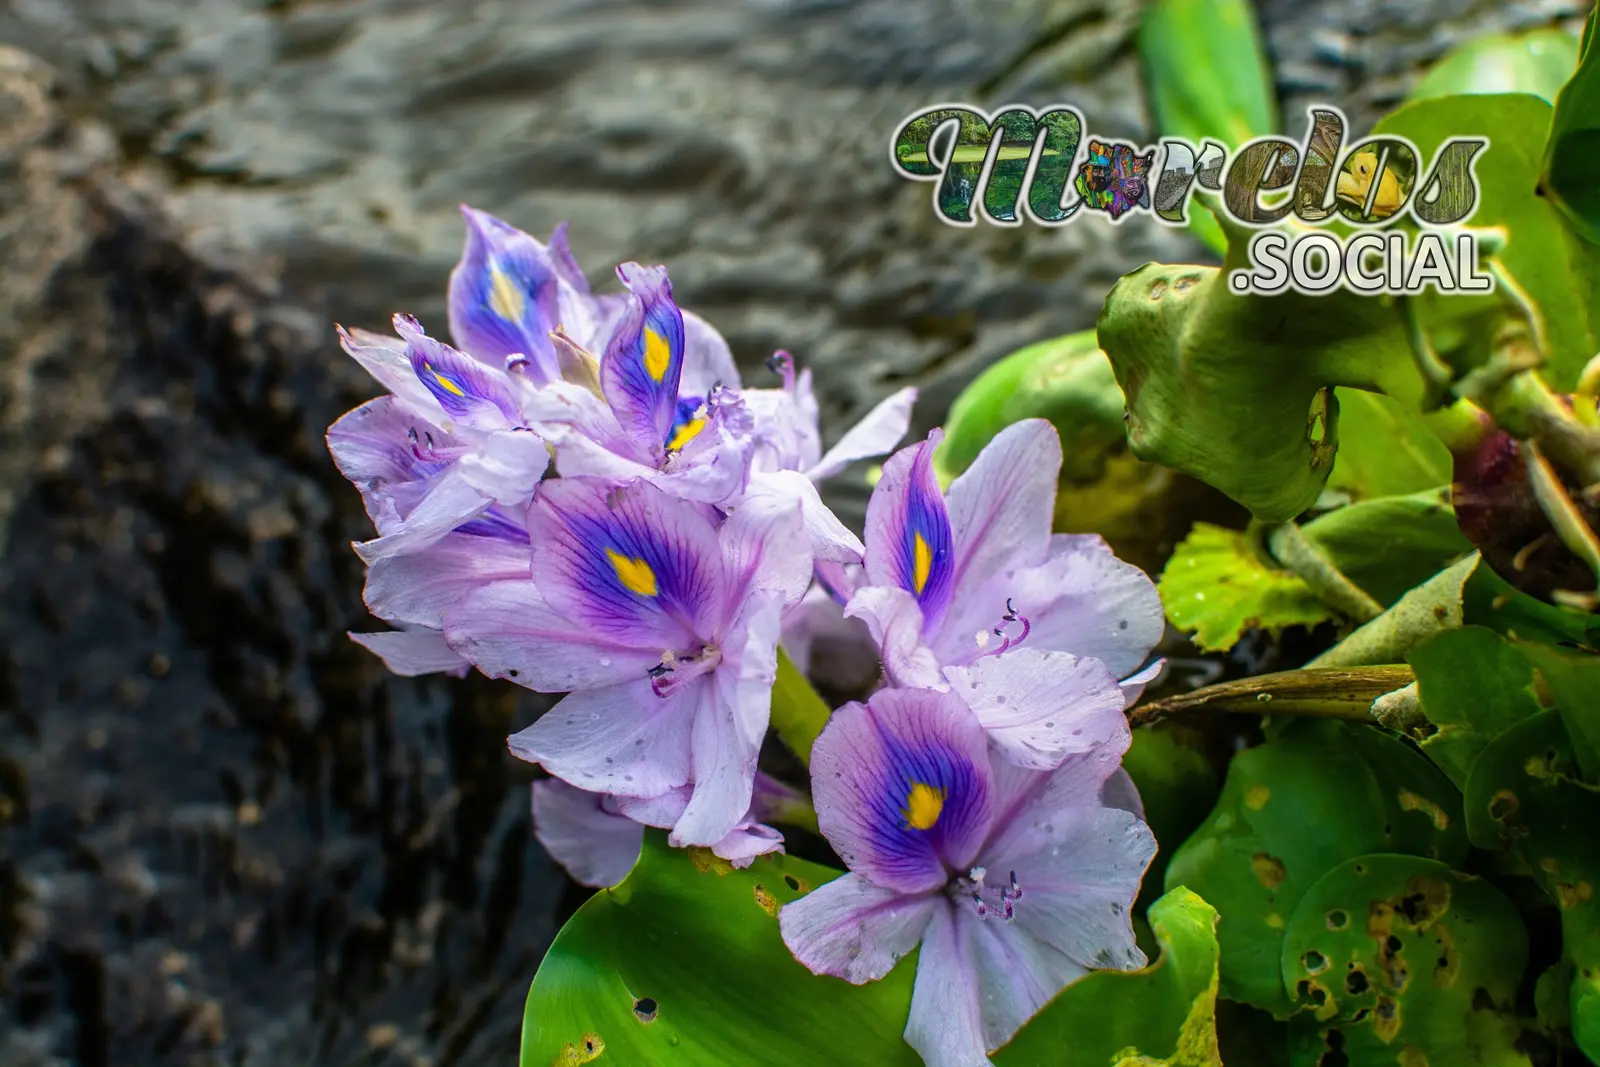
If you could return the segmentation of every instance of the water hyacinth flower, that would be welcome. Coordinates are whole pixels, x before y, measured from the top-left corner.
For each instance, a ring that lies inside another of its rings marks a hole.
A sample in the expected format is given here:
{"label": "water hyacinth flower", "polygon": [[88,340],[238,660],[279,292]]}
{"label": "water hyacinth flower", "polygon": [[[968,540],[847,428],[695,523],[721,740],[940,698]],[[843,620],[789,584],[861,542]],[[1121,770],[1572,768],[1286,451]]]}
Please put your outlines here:
{"label": "water hyacinth flower", "polygon": [[362,331],[340,329],[342,346],[393,394],[370,401],[340,418],[328,431],[328,446],[341,472],[359,488],[380,536],[355,547],[367,562],[425,548],[457,529],[477,521],[486,527],[514,528],[550,462],[545,440],[532,430],[522,408],[527,388],[511,376],[429,336],[413,317],[396,315],[397,339]]}
{"label": "water hyacinth flower", "polygon": [[577,344],[591,348],[604,337],[622,306],[622,295],[594,296],[567,243],[565,223],[556,228],[547,247],[517,228],[489,214],[462,205],[468,232],[462,258],[450,276],[448,310],[451,335],[458,347],[493,367],[513,367],[538,387],[563,379],[560,355],[549,334],[559,329]]}
{"label": "water hyacinth flower", "polygon": [[[1016,423],[995,436],[965,473],[942,494],[931,462],[940,431],[888,460],[867,510],[864,569],[832,571],[835,581],[852,584],[845,614],[865,620],[879,646],[886,674],[892,685],[954,690],[983,722],[999,750],[1022,766],[1045,770],[1070,753],[1122,738],[1128,730],[1122,712],[1137,696],[1151,672],[1136,674],[1164,630],[1164,614],[1154,584],[1140,570],[1115,558],[1100,537],[1051,534],[1061,457],[1059,437],[1048,421],[1034,419]],[[1107,674],[1125,680],[1121,691],[1105,688]]]}
{"label": "water hyacinth flower", "polygon": [[758,748],[767,728],[782,613],[805,594],[812,563],[798,515],[793,510],[742,508],[723,520],[713,509],[676,497],[643,479],[622,486],[595,478],[563,477],[544,483],[529,512],[528,527],[535,546],[530,577],[490,582],[468,593],[444,615],[444,634],[452,647],[491,678],[509,677],[536,691],[570,694],[510,742],[512,751],[580,789],[619,796],[654,799],[683,786],[693,786],[672,833],[672,844],[714,846],[739,824],[750,807]]}
{"label": "water hyacinth flower", "polygon": [[860,984],[882,978],[906,955],[921,945],[905,1037],[931,1067],[978,1067],[1061,989],[1093,968],[1131,970],[1146,964],[1131,927],[1131,909],[1156,845],[1149,828],[1132,812],[1105,803],[1103,793],[1126,746],[1108,745],[1070,757],[1054,771],[1030,771],[991,757],[985,731],[953,693],[891,688],[837,710],[814,744],[811,759],[813,794],[821,830],[850,872],[783,907],[779,917],[782,936],[796,959],[813,971]]}
{"label": "water hyacinth flower", "polygon": [[[546,850],[578,883],[598,888],[614,887],[624,879],[638,858],[646,825],[668,829],[681,817],[691,790],[682,787],[658,798],[643,799],[588,793],[555,778],[532,783],[532,803],[535,835]],[[748,867],[757,856],[782,850],[783,835],[764,823],[781,820],[810,804],[801,793],[758,771],[755,777],[751,807],[742,820],[710,851],[736,868]]]}
{"label": "water hyacinth flower", "polygon": [[725,342],[708,324],[684,313],[675,303],[665,268],[626,263],[616,273],[629,291],[600,357],[595,356],[561,331],[554,335],[555,346],[567,365],[582,368],[583,385],[560,381],[538,392],[533,410],[554,449],[561,474],[610,478],[619,482],[642,479],[658,483],[675,495],[715,505],[733,504],[743,493],[755,444],[752,421],[736,388],[738,376]]}

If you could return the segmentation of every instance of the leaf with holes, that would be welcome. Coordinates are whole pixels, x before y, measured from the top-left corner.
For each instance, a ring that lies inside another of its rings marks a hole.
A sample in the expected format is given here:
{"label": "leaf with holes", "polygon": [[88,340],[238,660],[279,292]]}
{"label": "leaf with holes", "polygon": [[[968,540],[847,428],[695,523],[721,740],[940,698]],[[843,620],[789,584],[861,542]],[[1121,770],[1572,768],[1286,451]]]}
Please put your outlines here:
{"label": "leaf with holes", "polygon": [[815,976],[794,960],[781,938],[776,918],[780,906],[839,875],[837,871],[785,855],[763,857],[739,871],[704,850],[670,850],[662,832],[648,831],[639,862],[623,884],[593,896],[562,929],[540,965],[527,1001],[520,1061],[523,1067],[568,1067],[589,1062],[694,1067],[716,1063],[825,1063],[866,1067],[920,1067],[920,1057],[902,1040],[915,963],[905,960],[884,980],[858,987],[833,978]]}
{"label": "leaf with holes", "polygon": [[1408,855],[1376,854],[1353,858],[1331,869],[1304,895],[1289,922],[1281,957],[1282,978],[1298,1009],[1291,1023],[1291,1061],[1298,1067],[1322,1065],[1328,1052],[1342,1052],[1346,1064],[1447,1064],[1451,1067],[1525,1067],[1530,1060],[1515,1047],[1522,1029],[1511,1013],[1528,955],[1527,932],[1513,904],[1489,882],[1454,871],[1443,863]]}
{"label": "leaf with holes", "polygon": [[1169,619],[1179,628],[1193,633],[1193,641],[1203,651],[1225,651],[1234,647],[1247,630],[1259,629],[1273,635],[1293,626],[1311,627],[1336,618],[1336,613],[1317,596],[1304,581],[1290,571],[1276,569],[1264,562],[1246,534],[1199,522],[1177,548],[1161,574],[1159,591]]}
{"label": "leaf with holes", "polygon": [[1204,823],[1173,855],[1164,880],[1169,889],[1184,885],[1211,901],[1221,914],[1221,994],[1285,1018],[1292,1006],[1278,967],[1286,923],[1303,894],[1327,871],[1345,859],[1373,852],[1408,849],[1455,864],[1466,854],[1466,842],[1456,792],[1430,764],[1393,736],[1371,727],[1332,720],[1296,719],[1265,744],[1239,753],[1231,762],[1219,801]]}
{"label": "leaf with holes", "polygon": [[1544,712],[1516,724],[1488,745],[1475,761],[1464,792],[1468,829],[1475,844],[1485,848],[1514,850],[1560,910],[1564,955],[1574,966],[1569,999],[1570,1021],[1575,1041],[1591,1059],[1600,1057],[1600,836],[1600,785],[1584,780],[1560,713]]}
{"label": "leaf with holes", "polygon": [[1162,953],[1149,967],[1134,972],[1098,971],[1078,980],[1055,997],[992,1059],[996,1067],[1100,1067],[1118,1062],[1146,1067],[1219,1067],[1215,1014],[1218,974],[1217,911],[1197,895],[1181,888],[1162,896],[1149,910],[1149,922]]}

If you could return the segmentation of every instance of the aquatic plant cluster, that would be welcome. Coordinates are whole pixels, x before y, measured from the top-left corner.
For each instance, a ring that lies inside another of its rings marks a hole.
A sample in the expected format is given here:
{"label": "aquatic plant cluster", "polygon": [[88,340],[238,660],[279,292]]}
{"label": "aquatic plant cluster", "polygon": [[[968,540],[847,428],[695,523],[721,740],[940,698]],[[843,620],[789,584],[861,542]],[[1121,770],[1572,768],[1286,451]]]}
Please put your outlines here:
{"label": "aquatic plant cluster", "polygon": [[[859,538],[825,506],[816,486],[855,461],[891,452],[907,432],[914,390],[893,394],[824,452],[810,373],[781,351],[769,363],[776,385],[746,388],[721,335],[676,303],[665,268],[622,264],[622,293],[592,292],[558,228],[548,244],[468,207],[465,252],[449,281],[449,345],[406,314],[394,317],[395,336],[340,329],[342,346],[390,392],[341,417],[327,432],[335,462],[360,492],[379,536],[354,546],[367,565],[366,604],[394,630],[351,635],[400,675],[479,672],[563,699],[509,742],[512,752],[549,773],[532,787],[537,834],[549,852],[585,884],[615,886],[634,867],[649,827],[737,868],[784,847],[780,825],[809,815],[850,871],[783,906],[777,917],[785,945],[810,971],[867,984],[919,949],[905,1039],[932,1066],[980,1065],[1063,987],[1093,969],[1143,967],[1130,913],[1156,844],[1121,761],[1132,736],[1124,712],[1161,665],[1146,663],[1165,623],[1154,583],[1095,538],[1051,532],[1062,445],[1050,422],[1024,419],[997,433],[962,475],[943,487],[933,465],[939,430],[886,459]],[[809,750],[810,794],[758,769],[784,645],[802,657],[818,627],[856,633],[882,657],[883,687],[832,712]]]}

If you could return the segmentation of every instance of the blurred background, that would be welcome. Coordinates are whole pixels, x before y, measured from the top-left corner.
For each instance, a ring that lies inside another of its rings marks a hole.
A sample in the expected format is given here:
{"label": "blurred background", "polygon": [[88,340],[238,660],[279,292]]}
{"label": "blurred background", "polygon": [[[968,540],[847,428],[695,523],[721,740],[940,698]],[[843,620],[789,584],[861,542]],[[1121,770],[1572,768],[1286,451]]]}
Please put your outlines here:
{"label": "blurred background", "polygon": [[[444,333],[444,285],[462,245],[461,201],[544,237],[561,220],[591,281],[611,288],[617,261],[666,262],[679,299],[725,333],[751,384],[771,384],[761,362],[780,346],[816,371],[827,441],[896,387],[922,387],[914,432],[924,433],[979,370],[1024,344],[1091,326],[1109,284],[1144,261],[1210,261],[1185,233],[1151,225],[950,229],[934,218],[930,187],[896,177],[886,147],[901,117],[935,102],[1074,104],[1094,134],[1152,142],[1133,44],[1141,10],[1134,0],[589,0],[6,0],[0,4],[0,918],[0,1064],[13,1067],[513,1064],[525,994],[545,945],[582,896],[532,839],[525,767],[503,744],[546,705],[509,683],[393,678],[343,634],[369,628],[352,541],[370,536],[358,497],[329,462],[321,435],[336,416],[380,391],[334,343],[333,322],[379,329],[399,310]],[[1553,0],[1266,0],[1256,5],[1290,136],[1300,137],[1306,103],[1338,103],[1362,132],[1448,47],[1476,33],[1570,23],[1588,4]],[[858,523],[866,484],[848,476],[830,486],[831,504]]]}

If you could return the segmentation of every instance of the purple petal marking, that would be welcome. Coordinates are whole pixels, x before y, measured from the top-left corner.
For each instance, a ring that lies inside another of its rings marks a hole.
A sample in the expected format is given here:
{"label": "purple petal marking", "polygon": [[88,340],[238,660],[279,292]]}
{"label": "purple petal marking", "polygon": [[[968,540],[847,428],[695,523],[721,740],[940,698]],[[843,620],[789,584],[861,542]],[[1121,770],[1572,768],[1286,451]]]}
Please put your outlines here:
{"label": "purple petal marking", "polygon": [[509,747],[516,757],[541,764],[553,775],[581,789],[624,796],[657,796],[691,781],[693,726],[702,702],[711,699],[709,681],[701,677],[666,699],[655,699],[648,680],[572,693],[530,726],[509,738]]}
{"label": "purple petal marking", "polygon": [[578,789],[557,779],[532,782],[531,797],[535,836],[548,853],[580,884],[598,888],[614,887],[626,877],[637,860],[643,840],[643,825],[615,811],[616,804],[608,797]]}
{"label": "purple petal marking", "polygon": [[778,917],[783,940],[797,960],[814,973],[835,976],[858,985],[883,978],[917,946],[936,910],[949,909],[936,894],[907,895],[874,884],[858,874],[848,873],[783,906]]}
{"label": "purple petal marking", "polygon": [[653,455],[661,455],[672,434],[684,361],[685,333],[682,314],[673,300],[666,269],[629,263],[618,267],[618,275],[631,291],[627,306],[606,348],[600,367],[602,392],[625,432]]}
{"label": "purple petal marking", "polygon": [[395,327],[407,344],[407,353],[415,375],[449,417],[481,429],[498,429],[521,425],[520,411],[503,372],[490,367],[458,350],[426,335],[417,321],[409,316],[396,315]]}
{"label": "purple petal marking", "polygon": [[602,688],[643,678],[661,661],[661,648],[634,648],[570,623],[549,607],[534,581],[512,579],[491,582],[468,590],[444,611],[444,629],[452,647],[490,678],[509,678],[535,691],[557,693]]}
{"label": "purple petal marking", "polygon": [[620,487],[593,479],[564,477],[544,483],[530,512],[530,532],[535,545],[534,577],[546,601],[569,622],[601,639],[635,648],[695,655],[701,645],[722,636],[716,631],[725,614],[723,562],[716,532],[696,504],[672,497],[644,480]]}
{"label": "purple petal marking", "polygon": [[951,871],[965,871],[972,862],[989,830],[992,807],[991,773],[985,735],[971,713],[953,695],[927,690],[891,689],[878,692],[864,705],[851,703],[836,711],[814,745],[811,762],[813,789],[821,832],[851,869],[879,885],[903,892],[925,891],[945,885]]}
{"label": "purple petal marking", "polygon": [[406,677],[437,673],[449,673],[461,678],[471,666],[447,645],[442,634],[435,630],[417,629],[370,633],[348,633],[351,640],[379,656],[391,672]]}
{"label": "purple petal marking", "polygon": [[904,1038],[922,1057],[927,1067],[988,1067],[987,1046],[984,1041],[976,963],[958,927],[958,910],[947,904],[935,910],[922,938],[915,983]]}
{"label": "purple petal marking", "polygon": [[[490,215],[462,205],[467,231],[463,256],[451,275],[449,287],[449,320],[451,335],[458,345],[488,365],[501,366],[508,355],[519,354],[528,358],[527,373],[536,384],[544,384],[555,377],[554,356],[547,333],[559,324],[559,288],[568,264],[558,266],[550,250],[526,233]],[[570,262],[562,233],[561,250]]]}
{"label": "purple petal marking", "polygon": [[940,430],[933,430],[927,439],[897,452],[885,465],[883,475],[869,502],[866,521],[866,567],[871,585],[900,587],[915,596],[924,614],[926,628],[936,627],[950,601],[956,571],[950,520],[932,465],[932,456],[941,438]]}
{"label": "purple petal marking", "polygon": [[1119,751],[1127,750],[1129,729],[1124,714],[1124,694],[1116,678],[1098,660],[1019,647],[1001,655],[981,658],[969,667],[947,667],[944,673],[954,692],[964,700],[987,731],[992,745],[1007,760],[1034,770],[1052,770],[1070,753],[1087,751],[1106,745],[1115,745]]}
{"label": "purple petal marking", "polygon": [[412,368],[406,342],[400,339],[357,328],[351,329],[335,326],[342,348],[381,384],[416,412],[434,411],[434,405],[429,392],[417,378]]}
{"label": "purple petal marking", "polygon": [[912,411],[917,395],[916,387],[906,387],[884,399],[842,436],[815,465],[806,470],[806,476],[816,483],[832,477],[855,461],[885,454],[893,450],[908,431]]}

